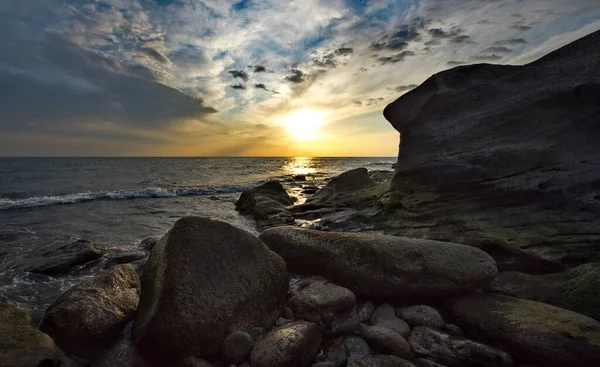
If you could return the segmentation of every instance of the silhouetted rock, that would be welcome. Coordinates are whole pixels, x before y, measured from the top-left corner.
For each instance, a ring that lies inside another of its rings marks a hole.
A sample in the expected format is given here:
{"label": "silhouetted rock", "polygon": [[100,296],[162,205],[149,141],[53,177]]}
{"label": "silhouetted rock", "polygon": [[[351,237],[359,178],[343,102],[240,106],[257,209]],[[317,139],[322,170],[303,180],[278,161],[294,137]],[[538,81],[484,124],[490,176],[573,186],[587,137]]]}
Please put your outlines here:
{"label": "silhouetted rock", "polygon": [[70,243],[54,247],[43,252],[40,257],[28,260],[28,265],[25,271],[50,275],[61,275],[69,272],[76,267],[101,258],[107,251],[105,248],[100,248],[86,240],[78,240]]}
{"label": "silhouetted rock", "polygon": [[432,307],[425,305],[417,305],[413,306],[401,308],[397,310],[397,315],[412,326],[427,326],[436,329],[442,329],[446,323],[438,311]]}
{"label": "silhouetted rock", "polygon": [[326,185],[307,200],[307,204],[322,206],[345,206],[352,207],[374,197],[372,190],[378,184],[370,178],[367,168],[358,168],[343,173],[329,181]]}
{"label": "silhouetted rock", "polygon": [[371,318],[371,324],[374,326],[381,326],[396,332],[401,335],[406,339],[410,333],[410,327],[404,320],[397,317],[396,312],[392,306],[388,304],[382,304],[375,309],[374,313]]}
{"label": "silhouetted rock", "polygon": [[396,332],[387,328],[379,326],[368,326],[360,323],[359,328],[361,336],[369,343],[369,345],[379,352],[383,354],[391,355],[403,358],[410,358],[411,354],[411,348],[406,339]]}
{"label": "silhouetted rock", "polygon": [[320,346],[322,339],[322,334],[316,324],[304,321],[297,321],[275,329],[267,334],[257,343],[252,351],[250,358],[250,363],[252,367],[305,367],[310,365]]}
{"label": "silhouetted rock", "polygon": [[389,213],[381,224],[387,233],[464,243],[486,249],[496,259],[501,270],[513,270],[531,273],[559,271],[566,267],[600,260],[598,222],[600,218],[600,197],[597,190],[600,179],[598,164],[600,133],[600,70],[597,66],[600,55],[600,30],[565,46],[532,63],[522,66],[481,64],[461,66],[438,73],[385,108],[384,115],[401,134],[401,145],[391,193],[382,203]]}
{"label": "silhouetted rock", "polygon": [[350,289],[357,295],[399,299],[407,301],[431,297],[445,297],[474,291],[484,287],[493,279],[497,272],[495,261],[487,254],[471,246],[418,239],[368,234],[326,232],[290,227],[279,227],[266,230],[260,237],[271,249],[283,257],[291,271],[301,274],[314,274],[322,276],[334,283]]}
{"label": "silhouetted rock", "polygon": [[142,276],[142,289],[138,311],[132,328],[132,337],[144,355],[154,361],[169,364],[187,356],[205,357],[217,354],[225,338],[233,331],[248,331],[257,326],[267,328],[271,327],[283,308],[288,287],[288,274],[283,260],[252,235],[229,224],[207,218],[187,217],[177,221],[173,227],[152,250]]}
{"label": "silhouetted rock", "polygon": [[294,203],[286,191],[280,183],[276,181],[271,181],[254,188],[243,192],[235,205],[236,209],[243,214],[248,214],[253,216],[260,226],[265,228],[274,226],[294,223],[295,219],[286,208]]}

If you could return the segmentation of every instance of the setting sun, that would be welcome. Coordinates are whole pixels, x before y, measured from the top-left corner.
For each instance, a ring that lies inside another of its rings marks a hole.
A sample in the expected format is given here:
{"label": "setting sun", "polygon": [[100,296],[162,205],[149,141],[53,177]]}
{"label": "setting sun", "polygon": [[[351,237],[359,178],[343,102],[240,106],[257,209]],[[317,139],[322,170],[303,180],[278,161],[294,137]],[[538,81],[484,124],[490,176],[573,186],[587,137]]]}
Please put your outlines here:
{"label": "setting sun", "polygon": [[285,127],[293,138],[299,141],[303,141],[313,139],[318,136],[318,130],[323,124],[323,114],[317,111],[305,110],[299,110],[284,118]]}

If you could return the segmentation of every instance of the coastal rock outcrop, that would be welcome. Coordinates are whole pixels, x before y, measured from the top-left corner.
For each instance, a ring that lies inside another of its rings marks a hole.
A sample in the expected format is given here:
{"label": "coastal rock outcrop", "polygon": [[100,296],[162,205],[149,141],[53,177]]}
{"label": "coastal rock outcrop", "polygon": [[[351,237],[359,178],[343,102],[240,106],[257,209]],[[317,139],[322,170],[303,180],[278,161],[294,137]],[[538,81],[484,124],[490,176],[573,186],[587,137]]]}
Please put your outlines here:
{"label": "coastal rock outcrop", "polygon": [[356,296],[349,290],[331,283],[321,277],[314,276],[300,280],[291,286],[289,291],[288,304],[296,317],[317,323],[325,333],[337,333],[356,329],[358,325],[358,318],[356,310]]}
{"label": "coastal rock outcrop", "polygon": [[486,286],[496,276],[497,270],[494,260],[486,253],[471,246],[426,240],[370,234],[325,232],[292,227],[279,227],[266,230],[260,237],[271,249],[283,257],[291,271],[301,274],[314,274],[322,276],[334,283],[350,289],[358,296],[369,296],[410,301],[422,298],[441,298],[475,291]]}
{"label": "coastal rock outcrop", "polygon": [[31,324],[31,316],[27,311],[17,307],[12,306],[0,300],[0,366],[21,367],[43,366],[46,367],[75,367],[75,363],[65,357],[55,344],[50,336],[34,328]]}
{"label": "coastal rock outcrop", "polygon": [[51,248],[43,252],[39,257],[29,260],[28,265],[25,270],[34,273],[38,273],[48,275],[61,275],[69,272],[76,267],[98,259],[102,257],[107,252],[106,248],[101,248],[86,240],[81,239],[76,241]]}
{"label": "coastal rock outcrop", "polygon": [[132,337],[141,352],[157,363],[168,364],[189,356],[205,357],[218,353],[226,337],[233,331],[248,331],[257,326],[268,328],[273,325],[284,306],[288,287],[288,273],[283,260],[254,236],[227,223],[201,217],[186,217],[177,221],[173,227],[153,248],[142,276],[142,288],[139,307],[132,329]]}
{"label": "coastal rock outcrop", "polygon": [[478,340],[485,341],[500,345],[518,361],[548,367],[580,366],[589,367],[600,365],[600,322],[586,316],[539,302],[492,294],[475,294],[454,299],[448,302],[447,309],[450,314],[468,335]]}
{"label": "coastal rock outcrop", "polygon": [[114,337],[118,335],[128,322],[132,320],[139,301],[140,281],[136,271],[128,264],[116,266],[100,273],[93,278],[72,288],[58,298],[46,311],[40,328],[51,336],[68,353],[78,355],[88,348],[112,342]]}
{"label": "coastal rock outcrop", "polygon": [[599,170],[598,163],[600,132],[600,70],[597,66],[600,58],[600,30],[557,50],[532,63],[521,66],[480,64],[461,66],[438,73],[385,108],[384,115],[401,135],[401,146],[389,197],[383,201],[388,214],[381,226],[389,233],[463,243],[486,249],[497,260],[500,269],[536,273],[556,272],[582,263],[600,261],[598,222],[600,218]]}
{"label": "coastal rock outcrop", "polygon": [[367,168],[357,168],[343,173],[329,181],[326,185],[307,200],[306,205],[325,206],[337,206],[352,207],[360,204],[366,200],[375,198],[371,189],[378,185],[374,180],[370,178]]}
{"label": "coastal rock outcrop", "polygon": [[236,210],[243,214],[252,215],[261,227],[265,228],[294,223],[295,219],[286,208],[294,203],[286,191],[280,183],[276,181],[269,181],[255,188],[243,192],[235,205]]}
{"label": "coastal rock outcrop", "polygon": [[408,341],[415,355],[429,359],[448,367],[473,366],[502,367],[514,367],[515,363],[509,354],[496,348],[463,338],[449,335],[445,333],[426,327],[419,326],[413,329]]}
{"label": "coastal rock outcrop", "polygon": [[488,287],[486,291],[520,298],[538,301],[580,313],[600,321],[600,263],[591,263],[578,266],[562,273],[543,275],[532,275],[516,272],[501,272]]}
{"label": "coastal rock outcrop", "polygon": [[307,367],[316,355],[322,340],[322,335],[317,325],[313,323],[304,321],[297,321],[277,328],[265,335],[255,346],[250,356],[250,363],[252,367]]}

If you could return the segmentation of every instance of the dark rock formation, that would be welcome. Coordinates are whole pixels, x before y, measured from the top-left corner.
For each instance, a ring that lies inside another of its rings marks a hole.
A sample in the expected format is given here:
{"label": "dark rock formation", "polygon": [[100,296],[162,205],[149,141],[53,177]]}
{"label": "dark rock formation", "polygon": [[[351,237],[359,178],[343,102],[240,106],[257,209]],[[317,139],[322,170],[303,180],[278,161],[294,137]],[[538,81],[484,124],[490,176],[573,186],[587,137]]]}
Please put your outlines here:
{"label": "dark rock formation", "polygon": [[369,344],[369,345],[382,354],[391,355],[403,358],[411,358],[411,348],[406,339],[396,332],[387,328],[378,326],[368,326],[364,324],[359,324],[359,330],[361,335]]}
{"label": "dark rock formation", "polygon": [[47,309],[42,322],[41,329],[51,335],[58,344],[68,353],[80,356],[85,353],[87,348],[106,344],[114,341],[128,322],[132,320],[139,301],[140,281],[136,271],[129,265],[120,265],[100,273],[93,278],[74,287],[62,295]]}
{"label": "dark rock formation", "polygon": [[457,67],[435,75],[385,108],[384,115],[401,134],[401,145],[391,193],[381,203],[386,206],[388,216],[381,225],[390,233],[470,244],[485,249],[495,257],[501,270],[513,270],[531,273],[556,271],[586,262],[600,261],[598,222],[600,218],[600,168],[599,164],[600,140],[600,30],[561,48],[530,64],[519,66],[481,64]]}
{"label": "dark rock formation", "polygon": [[469,336],[484,342],[490,342],[502,346],[518,361],[546,367],[583,366],[590,367],[600,365],[600,322],[586,316],[539,302],[492,294],[477,294],[451,300],[448,304],[448,312]]}
{"label": "dark rock formation", "polygon": [[86,240],[78,240],[73,242],[51,248],[42,253],[40,257],[29,260],[26,270],[35,273],[39,273],[49,275],[61,275],[69,272],[76,267],[101,258],[107,251],[105,248],[100,248]]}
{"label": "dark rock formation", "polygon": [[177,221],[173,227],[152,250],[142,276],[142,289],[138,311],[132,328],[132,337],[144,355],[157,364],[166,365],[188,356],[206,357],[216,354],[220,349],[223,341],[232,332],[237,330],[249,332],[255,326],[271,327],[283,308],[288,287],[288,274],[283,260],[252,235],[229,224],[207,218],[187,217]]}
{"label": "dark rock formation", "polygon": [[298,318],[317,323],[325,333],[337,333],[346,331],[357,328],[358,322],[356,310],[356,296],[349,290],[331,283],[323,278],[314,276],[300,280],[291,286],[289,292],[288,305],[291,309],[296,317]]}
{"label": "dark rock formation", "polygon": [[236,210],[243,214],[252,215],[261,227],[266,228],[280,225],[293,224],[295,220],[286,208],[294,203],[286,191],[280,183],[276,181],[270,181],[260,186],[243,192],[239,199],[235,204]]}
{"label": "dark rock formation", "polygon": [[450,367],[475,366],[498,367],[511,367],[515,366],[514,362],[509,354],[499,349],[460,337],[452,336],[442,332],[426,327],[419,326],[413,329],[408,340],[415,355],[425,357],[445,366]]}
{"label": "dark rock formation", "polygon": [[15,367],[36,367],[40,366],[49,367],[74,367],[75,363],[65,358],[63,354],[57,347],[54,342],[49,336],[38,330],[34,329],[31,323],[31,316],[27,311],[7,304],[3,301],[0,301],[0,366]]}
{"label": "dark rock formation", "polygon": [[275,329],[266,335],[257,343],[252,351],[250,358],[251,367],[308,367],[317,353],[322,340],[322,334],[316,324],[304,321],[297,321]]}
{"label": "dark rock formation", "polygon": [[410,335],[410,328],[408,324],[403,320],[397,317],[396,312],[392,306],[388,304],[382,304],[376,308],[373,315],[371,319],[371,324],[374,326],[381,326],[396,332],[406,338]]}
{"label": "dark rock formation", "polygon": [[222,358],[225,363],[230,364],[239,364],[247,360],[254,345],[253,339],[248,333],[241,331],[235,331],[226,337],[223,342],[222,347]]}
{"label": "dark rock formation", "polygon": [[307,200],[307,204],[321,206],[343,206],[352,207],[361,203],[374,197],[371,189],[373,189],[378,184],[370,178],[367,168],[358,168],[343,173],[329,181],[324,187]]}
{"label": "dark rock formation", "polygon": [[502,272],[490,285],[485,291],[538,301],[577,312],[591,317],[600,320],[600,263],[591,263],[578,266],[563,273],[543,275],[532,275],[516,272]]}
{"label": "dark rock formation", "polygon": [[366,356],[370,354],[371,350],[368,344],[365,340],[358,336],[354,335],[349,335],[344,341],[345,346],[348,351],[348,362],[349,364]]}
{"label": "dark rock formation", "polygon": [[438,311],[432,307],[425,305],[416,305],[403,308],[397,310],[397,315],[412,326],[425,326],[437,329],[442,329],[446,323]]}
{"label": "dark rock formation", "polygon": [[395,356],[385,355],[374,355],[370,356],[367,356],[356,361],[348,365],[348,367],[415,367],[412,363],[404,359]]}
{"label": "dark rock formation", "polygon": [[445,297],[474,291],[486,286],[497,273],[496,264],[488,254],[471,246],[410,238],[352,233],[339,233],[310,230],[293,227],[277,227],[265,231],[260,237],[271,249],[282,256],[291,270],[300,274],[319,274],[334,283],[349,288],[358,296],[367,296],[413,301],[420,298],[437,297]]}

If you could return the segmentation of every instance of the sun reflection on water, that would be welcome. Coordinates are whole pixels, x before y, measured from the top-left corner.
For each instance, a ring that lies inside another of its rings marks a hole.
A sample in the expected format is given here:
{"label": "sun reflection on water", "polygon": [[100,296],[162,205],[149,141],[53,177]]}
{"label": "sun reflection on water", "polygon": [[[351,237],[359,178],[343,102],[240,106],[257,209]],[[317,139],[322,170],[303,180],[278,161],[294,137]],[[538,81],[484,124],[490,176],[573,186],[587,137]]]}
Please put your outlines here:
{"label": "sun reflection on water", "polygon": [[296,158],[291,158],[284,164],[283,168],[286,173],[293,175],[308,175],[316,173],[315,163],[315,159],[308,157],[294,157]]}

